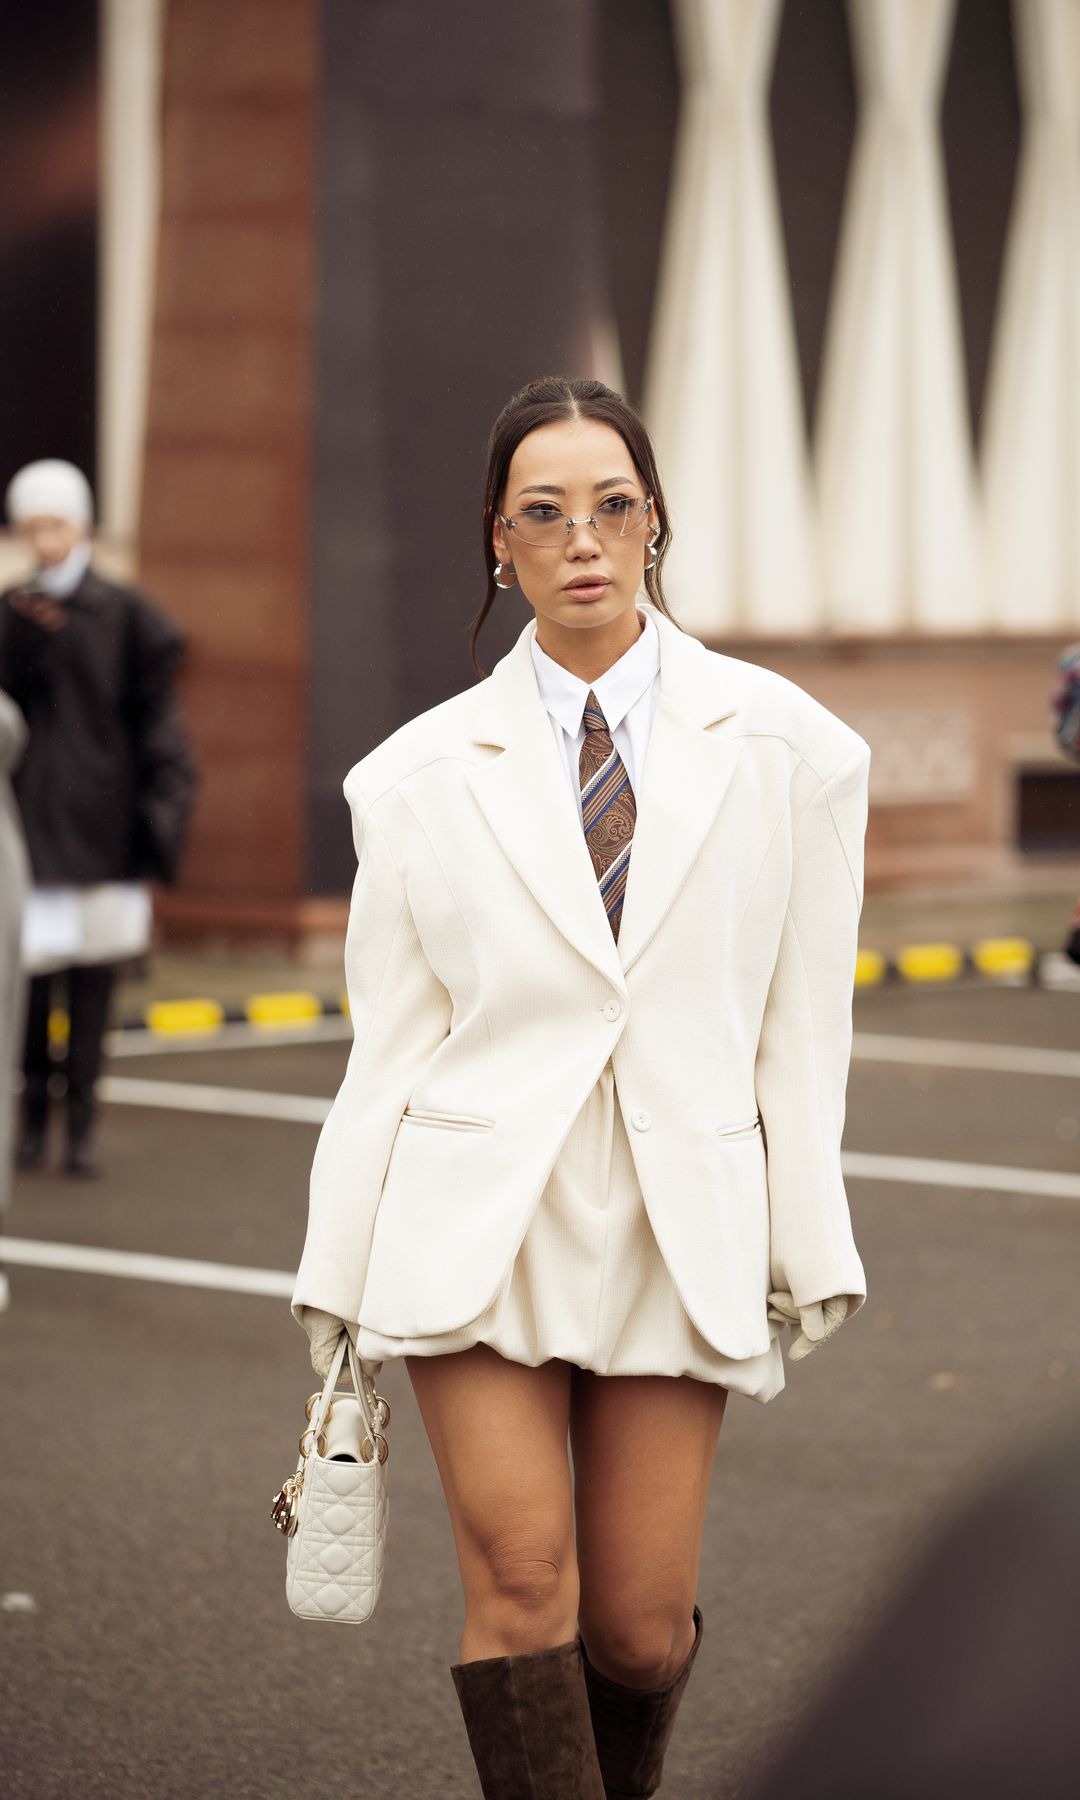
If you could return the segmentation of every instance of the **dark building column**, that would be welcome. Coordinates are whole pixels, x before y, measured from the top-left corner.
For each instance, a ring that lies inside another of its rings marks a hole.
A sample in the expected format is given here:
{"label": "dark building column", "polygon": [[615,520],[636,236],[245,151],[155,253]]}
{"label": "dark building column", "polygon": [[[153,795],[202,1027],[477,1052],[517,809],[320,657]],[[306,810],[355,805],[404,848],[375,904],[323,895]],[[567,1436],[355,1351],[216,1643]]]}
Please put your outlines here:
{"label": "dark building column", "polygon": [[[182,930],[268,931],[298,939],[341,926],[355,864],[342,782],[350,766],[403,721],[473,682],[466,635],[483,593],[480,514],[486,433],[503,402],[529,377],[552,372],[591,374],[608,277],[601,193],[598,0],[472,0],[434,5],[415,0],[169,0],[165,54],[163,208],[143,511],[141,579],[190,634],[185,690],[204,777],[183,884],[160,908],[174,935]],[[481,641],[489,669],[530,616],[513,592]]]}
{"label": "dark building column", "polygon": [[[607,248],[600,190],[599,8],[594,0],[482,0],[432,5],[423,0],[324,0],[320,148],[313,599],[311,620],[310,879],[315,893],[342,892],[355,864],[341,782],[350,765],[407,718],[472,683],[466,629],[483,595],[480,512],[486,436],[496,414],[515,388],[537,374],[593,374],[591,324],[607,284]],[[481,656],[489,670],[530,616],[520,595],[510,592],[484,628]]]}

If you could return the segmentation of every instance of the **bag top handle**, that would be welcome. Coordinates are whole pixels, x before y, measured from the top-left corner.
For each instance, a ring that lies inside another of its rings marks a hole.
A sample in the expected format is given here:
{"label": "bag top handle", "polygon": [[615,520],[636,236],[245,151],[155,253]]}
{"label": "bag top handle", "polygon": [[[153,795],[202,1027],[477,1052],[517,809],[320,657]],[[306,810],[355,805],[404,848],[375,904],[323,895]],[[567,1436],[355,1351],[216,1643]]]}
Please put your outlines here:
{"label": "bag top handle", "polygon": [[322,1430],[347,1354],[350,1375],[368,1434],[373,1443],[376,1437],[374,1393],[374,1383],[361,1369],[356,1349],[347,1330],[343,1326],[319,1401],[310,1422],[310,1443],[314,1448]]}

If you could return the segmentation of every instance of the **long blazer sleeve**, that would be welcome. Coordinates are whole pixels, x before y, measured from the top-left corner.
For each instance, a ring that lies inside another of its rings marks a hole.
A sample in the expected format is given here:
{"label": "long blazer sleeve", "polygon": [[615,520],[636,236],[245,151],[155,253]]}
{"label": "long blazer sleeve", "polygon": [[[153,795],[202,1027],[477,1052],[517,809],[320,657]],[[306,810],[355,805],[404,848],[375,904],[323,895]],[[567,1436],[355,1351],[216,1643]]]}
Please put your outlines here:
{"label": "long blazer sleeve", "polygon": [[767,1147],[772,1287],[789,1293],[799,1309],[845,1292],[850,1316],[864,1303],[866,1278],[854,1244],[840,1161],[852,1032],[852,999],[863,888],[863,847],[868,807],[869,748],[863,744],[824,782],[803,762],[797,778],[803,789],[792,830],[793,848],[790,892],[759,1039],[755,1081]]}
{"label": "long blazer sleeve", "polygon": [[[346,1320],[355,1319],[357,1294],[362,1291],[383,1180],[401,1114],[418,1076],[450,1029],[451,998],[428,964],[411,914],[406,886],[364,794],[350,777],[345,784],[357,857],[345,946],[346,985],[354,1036],[345,1076],[319,1137],[310,1178],[308,1239],[292,1302],[293,1315],[303,1324],[303,1308],[312,1307]],[[347,1188],[351,1202],[346,1213],[338,1204],[340,1191]]]}

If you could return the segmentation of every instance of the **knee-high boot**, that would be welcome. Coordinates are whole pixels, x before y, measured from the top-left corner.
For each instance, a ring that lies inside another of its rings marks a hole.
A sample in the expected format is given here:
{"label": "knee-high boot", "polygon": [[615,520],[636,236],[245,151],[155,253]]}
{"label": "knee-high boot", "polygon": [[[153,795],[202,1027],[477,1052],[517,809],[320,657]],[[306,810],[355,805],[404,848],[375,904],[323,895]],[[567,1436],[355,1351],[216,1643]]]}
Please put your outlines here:
{"label": "knee-high boot", "polygon": [[700,1645],[703,1627],[700,1609],[694,1606],[695,1639],[681,1668],[664,1685],[648,1690],[626,1687],[604,1676],[591,1665],[582,1640],[583,1667],[606,1800],[648,1800],[660,1787],[664,1758],[674,1728],[675,1718]]}
{"label": "knee-high boot", "polygon": [[485,1800],[604,1800],[604,1788],[597,1756],[583,1672],[580,1638],[539,1652],[494,1657],[453,1665],[451,1671]]}

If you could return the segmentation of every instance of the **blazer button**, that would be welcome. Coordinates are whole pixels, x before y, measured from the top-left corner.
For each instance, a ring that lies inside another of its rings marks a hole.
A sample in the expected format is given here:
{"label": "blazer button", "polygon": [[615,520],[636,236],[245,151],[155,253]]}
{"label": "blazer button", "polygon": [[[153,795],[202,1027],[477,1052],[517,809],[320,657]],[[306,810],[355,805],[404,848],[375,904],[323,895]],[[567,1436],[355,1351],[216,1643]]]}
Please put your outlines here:
{"label": "blazer button", "polygon": [[651,1123],[651,1119],[649,1113],[644,1110],[635,1110],[631,1116],[631,1121],[634,1127],[641,1131],[649,1130]]}
{"label": "blazer button", "polygon": [[602,1009],[604,1017],[612,1022],[621,1016],[622,1008],[621,1003],[615,999],[609,999],[604,1004]]}

